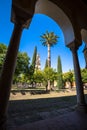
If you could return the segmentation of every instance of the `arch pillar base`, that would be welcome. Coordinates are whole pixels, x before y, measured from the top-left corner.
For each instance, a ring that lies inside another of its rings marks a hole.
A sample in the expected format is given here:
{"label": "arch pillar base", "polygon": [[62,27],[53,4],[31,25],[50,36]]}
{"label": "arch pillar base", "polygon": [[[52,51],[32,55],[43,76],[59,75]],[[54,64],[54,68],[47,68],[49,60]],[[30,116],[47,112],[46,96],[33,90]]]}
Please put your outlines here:
{"label": "arch pillar base", "polygon": [[87,113],[87,104],[77,104],[76,108],[74,109],[78,112],[83,113]]}

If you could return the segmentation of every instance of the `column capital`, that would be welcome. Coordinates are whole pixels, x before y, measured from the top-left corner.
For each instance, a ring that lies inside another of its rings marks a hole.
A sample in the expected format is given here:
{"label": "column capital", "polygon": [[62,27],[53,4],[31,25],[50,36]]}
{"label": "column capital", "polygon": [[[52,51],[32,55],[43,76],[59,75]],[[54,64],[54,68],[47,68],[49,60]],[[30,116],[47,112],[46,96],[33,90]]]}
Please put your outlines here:
{"label": "column capital", "polygon": [[70,48],[71,51],[77,51],[79,47],[81,44],[79,44],[77,40],[72,41],[69,45],[68,43],[67,47]]}
{"label": "column capital", "polygon": [[11,16],[11,20],[13,23],[22,25],[23,28],[28,28],[29,25],[33,16],[36,2],[38,0],[32,0],[34,1],[30,0],[25,0],[27,1],[23,0],[22,1],[18,0],[12,0],[12,7]]}

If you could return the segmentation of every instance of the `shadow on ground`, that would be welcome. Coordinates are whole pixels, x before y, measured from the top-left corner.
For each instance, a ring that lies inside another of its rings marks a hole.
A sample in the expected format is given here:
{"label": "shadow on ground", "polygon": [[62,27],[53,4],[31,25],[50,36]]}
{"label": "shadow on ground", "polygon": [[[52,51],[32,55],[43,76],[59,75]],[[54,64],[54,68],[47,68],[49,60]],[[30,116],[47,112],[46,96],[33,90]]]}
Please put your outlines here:
{"label": "shadow on ground", "polygon": [[16,93],[21,93],[22,95],[26,95],[26,93],[30,93],[31,95],[44,94],[50,93],[45,90],[11,90],[11,93],[14,95],[18,94]]}
{"label": "shadow on ground", "polygon": [[[65,114],[69,112],[74,111],[74,110],[76,103],[76,96],[66,96],[64,97],[47,98],[34,99],[24,100],[17,100],[9,101],[8,116],[8,126],[12,128],[16,126],[21,126],[21,125],[29,123],[34,122],[41,120],[48,119],[46,118],[51,118],[61,115]],[[86,97],[87,99],[87,94]]]}
{"label": "shadow on ground", "polygon": [[[47,91],[42,89],[42,90],[34,88],[32,89],[28,89],[30,90],[25,89],[21,90],[23,89],[15,90],[11,90],[11,93],[14,95],[18,94],[16,93],[21,93],[22,95],[26,95],[26,93],[28,93],[32,95],[45,94],[49,94],[51,92],[49,91]],[[69,92],[69,90],[70,89],[61,89],[59,90],[51,90],[51,91],[56,92]],[[75,91],[75,89],[71,89],[73,90],[70,90],[71,91]]]}

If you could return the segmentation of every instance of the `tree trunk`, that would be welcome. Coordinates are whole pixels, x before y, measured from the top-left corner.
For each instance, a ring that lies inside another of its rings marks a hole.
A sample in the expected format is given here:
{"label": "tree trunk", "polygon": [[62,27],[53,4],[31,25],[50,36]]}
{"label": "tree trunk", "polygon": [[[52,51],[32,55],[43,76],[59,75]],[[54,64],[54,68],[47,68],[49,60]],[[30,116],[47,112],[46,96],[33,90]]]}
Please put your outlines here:
{"label": "tree trunk", "polygon": [[50,44],[48,44],[48,67],[51,67],[51,61],[50,50]]}
{"label": "tree trunk", "polygon": [[[48,44],[48,67],[51,67],[51,62],[50,49],[50,44]],[[51,89],[50,84],[50,80],[48,80],[47,90],[49,93]]]}

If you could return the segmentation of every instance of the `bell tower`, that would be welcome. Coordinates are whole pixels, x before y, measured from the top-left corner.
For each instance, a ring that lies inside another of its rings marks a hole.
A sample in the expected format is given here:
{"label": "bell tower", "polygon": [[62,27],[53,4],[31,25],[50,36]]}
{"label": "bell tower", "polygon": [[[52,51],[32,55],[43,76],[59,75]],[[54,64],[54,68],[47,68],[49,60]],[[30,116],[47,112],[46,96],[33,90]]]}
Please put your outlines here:
{"label": "bell tower", "polygon": [[39,69],[40,70],[41,69],[40,56],[38,53],[36,57],[36,62],[35,69]]}

